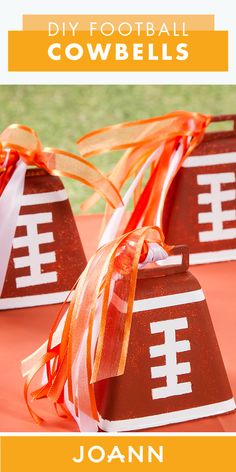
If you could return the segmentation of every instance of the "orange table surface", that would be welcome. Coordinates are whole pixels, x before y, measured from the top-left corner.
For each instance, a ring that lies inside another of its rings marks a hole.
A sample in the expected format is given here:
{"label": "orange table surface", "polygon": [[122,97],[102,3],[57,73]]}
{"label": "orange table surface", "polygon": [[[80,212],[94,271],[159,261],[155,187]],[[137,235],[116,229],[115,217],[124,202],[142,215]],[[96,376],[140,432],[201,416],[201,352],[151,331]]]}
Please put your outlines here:
{"label": "orange table surface", "polygon": [[[50,305],[52,306],[2,311],[0,313],[0,401],[0,432],[34,432],[38,433],[53,432],[77,432],[77,427],[73,420],[59,418],[47,399],[35,403],[35,411],[46,420],[40,425],[35,424],[28,412],[23,397],[23,389],[24,383],[20,371],[20,362],[44,342],[47,337],[53,320],[58,310],[58,305]],[[225,262],[191,267],[191,271],[200,282],[205,293],[232,389],[236,398],[236,345],[235,341],[236,325],[236,262]],[[168,432],[236,432],[236,413],[234,413],[157,428],[147,431]],[[87,257],[93,253],[96,247],[97,241],[96,237],[101,219],[101,215],[84,215],[77,217],[78,227]]]}

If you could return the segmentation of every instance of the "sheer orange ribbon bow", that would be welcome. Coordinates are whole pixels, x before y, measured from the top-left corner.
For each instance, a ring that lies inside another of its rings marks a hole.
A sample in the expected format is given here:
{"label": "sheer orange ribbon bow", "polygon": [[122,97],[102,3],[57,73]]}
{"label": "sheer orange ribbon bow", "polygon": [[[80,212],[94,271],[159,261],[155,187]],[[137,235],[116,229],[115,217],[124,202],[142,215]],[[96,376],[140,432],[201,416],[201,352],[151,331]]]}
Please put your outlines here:
{"label": "sheer orange ribbon bow", "polygon": [[[149,157],[162,145],[162,152],[150,166],[150,176],[143,189],[142,183],[143,179],[141,179],[134,193],[135,208],[126,227],[124,232],[130,231],[140,225],[144,226],[155,225],[162,227],[162,220],[165,201],[170,185],[183,162],[201,140],[207,127],[211,120],[211,116],[185,111],[178,111],[159,117],[123,123],[96,130],[84,136],[77,141],[79,151],[85,158],[111,151],[123,149],[128,149],[109,174],[110,179],[120,192],[129,177],[136,176]],[[99,197],[95,192],[81,207],[86,210],[98,201]],[[175,152],[181,147],[181,151],[176,161]],[[109,216],[106,208],[106,216]]]}
{"label": "sheer orange ribbon bow", "polygon": [[[12,124],[3,131],[0,135],[0,196],[12,175],[20,158],[27,164],[36,166],[45,169],[48,173],[53,175],[70,177],[79,181],[90,187],[97,192],[114,208],[122,204],[122,200],[114,184],[93,165],[78,155],[74,154],[55,148],[43,147],[37,135],[33,129],[26,126],[16,124]],[[7,154],[5,149],[10,149],[11,153]]]}

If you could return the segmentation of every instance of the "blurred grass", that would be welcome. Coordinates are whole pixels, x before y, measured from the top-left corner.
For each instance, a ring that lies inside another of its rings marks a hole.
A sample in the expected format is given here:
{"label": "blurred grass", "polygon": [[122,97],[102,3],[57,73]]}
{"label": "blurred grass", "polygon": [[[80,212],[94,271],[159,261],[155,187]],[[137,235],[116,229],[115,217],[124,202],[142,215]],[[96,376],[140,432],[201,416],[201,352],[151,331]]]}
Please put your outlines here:
{"label": "blurred grass", "polygon": [[[51,85],[35,86],[14,86],[0,86],[0,101],[1,107],[0,124],[1,130],[12,122],[25,124],[35,129],[44,145],[57,147],[76,153],[76,140],[85,133],[101,127],[125,121],[146,118],[179,109],[183,109],[213,114],[234,113],[236,101],[236,86],[194,85],[187,86],[183,85],[150,85],[70,86],[55,86]],[[74,212],[79,213],[79,204],[92,192],[83,185],[68,179],[63,179],[71,200]],[[104,172],[111,168],[117,160],[117,153],[94,157],[92,161]],[[99,202],[91,211],[98,212],[103,210],[103,202]],[[223,124],[218,125],[223,129]]]}

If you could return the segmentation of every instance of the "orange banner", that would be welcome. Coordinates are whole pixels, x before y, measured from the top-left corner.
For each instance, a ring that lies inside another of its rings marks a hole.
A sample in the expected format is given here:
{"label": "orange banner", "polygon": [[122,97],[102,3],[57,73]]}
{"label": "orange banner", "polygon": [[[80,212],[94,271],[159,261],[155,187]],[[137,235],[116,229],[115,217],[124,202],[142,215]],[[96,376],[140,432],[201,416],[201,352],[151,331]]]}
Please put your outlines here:
{"label": "orange banner", "polygon": [[214,15],[23,15],[23,31],[9,31],[8,71],[22,71],[26,72],[37,71],[60,71],[107,72],[111,71],[124,72],[150,72],[165,71],[169,72],[182,71],[205,72],[228,71],[228,32],[214,30]]}
{"label": "orange banner", "polygon": [[69,32],[64,36],[61,31],[54,37],[49,36],[46,31],[10,31],[9,36],[9,71],[117,71],[150,71],[228,71],[228,33],[224,31],[190,31],[187,36],[167,36],[163,39],[146,36],[145,31],[138,35],[136,31],[125,37],[121,37],[117,31],[107,38],[101,33],[95,32],[92,37],[88,31],[83,31],[76,38]]}
{"label": "orange banner", "polygon": [[175,15],[23,15],[23,30],[38,31],[48,31],[49,27],[49,23],[56,23],[60,30],[70,31],[74,28],[78,31],[89,30],[90,24],[95,23],[97,28],[101,29],[102,25],[106,27],[105,23],[112,23],[117,30],[120,25],[123,25],[121,29],[128,29],[127,23],[131,24],[134,30],[138,32],[139,28],[143,31],[147,28],[147,24],[154,25],[155,30],[163,29],[163,23],[172,32],[174,28],[179,31],[183,28],[183,23],[186,31],[195,31],[193,30],[205,31],[214,30],[214,15],[180,15]]}
{"label": "orange banner", "polygon": [[188,472],[211,471],[218,472],[234,470],[235,457],[236,437],[217,436],[211,437],[190,436],[166,437],[156,435],[152,436],[89,436],[75,435],[71,437],[2,437],[2,472],[22,471],[27,472],[49,472],[54,471],[61,472],[80,471],[89,472],[94,469],[98,472],[115,471],[125,470],[133,471],[160,470],[164,472],[175,471]]}

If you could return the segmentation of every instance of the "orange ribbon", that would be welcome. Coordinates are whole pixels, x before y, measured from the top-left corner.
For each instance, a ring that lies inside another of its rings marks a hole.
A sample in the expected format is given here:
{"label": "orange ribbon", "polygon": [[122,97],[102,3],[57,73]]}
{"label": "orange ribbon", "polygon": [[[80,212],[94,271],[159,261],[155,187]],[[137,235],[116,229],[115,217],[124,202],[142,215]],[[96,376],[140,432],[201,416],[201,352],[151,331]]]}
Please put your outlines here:
{"label": "orange ribbon", "polygon": [[[66,319],[59,344],[54,346],[52,341],[62,314],[60,312],[52,328],[48,341],[46,351],[29,373],[25,387],[25,397],[29,410],[35,421],[40,422],[41,418],[36,415],[29,404],[28,397],[29,386],[39,369],[46,366],[48,383],[32,393],[33,399],[48,397],[56,405],[64,405],[65,384],[68,389],[68,397],[74,409],[75,415],[82,413],[87,417],[97,421],[97,410],[93,383],[99,380],[123,374],[125,368],[132,318],[133,305],[135,294],[139,260],[143,260],[147,252],[147,243],[156,242],[168,252],[170,248],[164,244],[163,233],[156,227],[145,227],[136,230],[122,236],[98,249],[87,265],[80,277],[67,313]],[[119,297],[126,308],[125,314],[116,309],[112,299],[114,295]],[[96,350],[92,350],[92,339],[94,335],[95,320],[99,313],[99,327],[97,335]],[[82,429],[86,431],[86,425],[81,425]]]}
{"label": "orange ribbon", "polygon": [[[37,135],[33,129],[22,125],[13,124],[6,128],[0,135],[0,196],[14,171],[19,157],[28,165],[33,165],[45,169],[49,174],[69,177],[80,181],[90,187],[97,192],[114,208],[118,207],[122,204],[122,200],[114,184],[93,165],[78,155],[74,154],[55,148],[43,147]],[[8,161],[6,161],[6,149],[10,149],[11,151]]]}
{"label": "orange ribbon", "polygon": [[[161,156],[151,166],[149,179],[143,190],[141,181],[135,192],[135,209],[124,232],[135,229],[141,220],[143,226],[158,224],[162,228],[162,217],[166,196],[172,181],[185,159],[199,143],[203,137],[206,128],[211,120],[211,116],[185,111],[177,111],[163,116],[115,125],[94,131],[84,136],[77,141],[79,151],[84,157],[88,157],[115,150],[128,149],[109,174],[110,179],[120,192],[128,178],[136,175],[150,155],[162,144],[163,150]],[[173,154],[181,144],[183,151],[175,170],[171,170]],[[81,207],[86,210],[98,201],[99,197],[95,192]],[[110,213],[106,210],[107,219]],[[159,220],[155,219],[159,213]]]}

